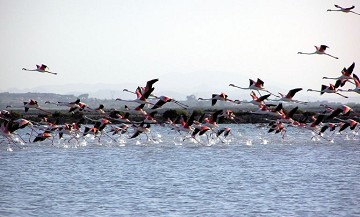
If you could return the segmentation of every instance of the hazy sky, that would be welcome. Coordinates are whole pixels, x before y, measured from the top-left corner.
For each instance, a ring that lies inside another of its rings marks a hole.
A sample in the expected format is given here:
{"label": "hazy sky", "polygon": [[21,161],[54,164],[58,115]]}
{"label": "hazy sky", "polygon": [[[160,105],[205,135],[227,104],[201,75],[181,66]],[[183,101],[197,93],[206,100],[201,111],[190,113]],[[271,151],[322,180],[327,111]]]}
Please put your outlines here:
{"label": "hazy sky", "polygon": [[[14,89],[27,90],[41,86],[49,86],[47,92],[54,92],[59,85],[74,84],[73,88],[68,88],[62,92],[76,91],[76,84],[99,84],[118,85],[118,90],[136,88],[136,85],[144,85],[147,80],[159,78],[155,91],[167,91],[178,92],[184,95],[197,94],[224,92],[228,93],[230,98],[240,98],[242,92],[248,96],[249,91],[237,90],[227,85],[234,83],[240,86],[248,86],[248,78],[261,78],[269,90],[274,92],[283,91],[296,87],[320,89],[321,84],[330,82],[322,79],[323,76],[339,76],[342,68],[350,66],[353,61],[357,64],[354,73],[360,75],[360,16],[338,12],[326,12],[338,2],[324,0],[320,1],[306,0],[297,1],[269,0],[161,0],[129,0],[125,1],[117,0],[92,1],[88,0],[61,0],[56,1],[40,0],[0,0],[0,33],[1,61],[0,68],[1,78],[0,92]],[[297,51],[314,52],[314,45],[326,44],[330,47],[328,53],[338,56],[339,60],[324,56],[315,55],[311,56],[297,55]],[[59,76],[23,71],[21,67],[32,68],[41,63],[48,65],[52,71],[57,71]],[[356,1],[343,0],[340,5],[347,6],[356,5],[355,11],[360,12],[360,4]],[[318,93],[302,91],[297,95],[302,98],[320,97]],[[356,93],[348,93],[349,97],[356,97]],[[346,84],[346,90],[354,85]],[[100,90],[108,87],[99,85]]]}

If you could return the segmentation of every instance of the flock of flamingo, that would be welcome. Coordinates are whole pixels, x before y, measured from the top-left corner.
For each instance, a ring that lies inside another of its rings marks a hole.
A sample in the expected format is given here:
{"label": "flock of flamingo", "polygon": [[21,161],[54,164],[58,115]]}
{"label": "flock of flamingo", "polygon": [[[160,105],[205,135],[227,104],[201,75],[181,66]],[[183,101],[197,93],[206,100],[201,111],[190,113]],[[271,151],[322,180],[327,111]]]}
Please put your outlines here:
{"label": "flock of flamingo", "polygon": [[[158,96],[154,95],[155,84],[159,79],[148,80],[145,86],[138,86],[135,91],[122,90],[136,95],[135,100],[124,100],[119,98],[115,100],[136,103],[138,107],[132,108],[126,105],[123,111],[112,109],[105,111],[104,104],[96,108],[91,108],[79,99],[72,102],[56,102],[46,101],[45,104],[68,107],[70,112],[83,112],[82,118],[74,123],[67,123],[59,125],[57,121],[49,121],[49,117],[43,114],[40,121],[31,121],[24,118],[14,119],[11,112],[4,110],[0,111],[0,144],[5,143],[9,145],[13,144],[21,148],[20,144],[33,143],[49,140],[53,144],[56,139],[70,142],[74,139],[78,144],[81,140],[85,140],[89,137],[98,139],[99,144],[104,137],[115,142],[120,138],[129,140],[138,139],[145,135],[147,140],[155,140],[150,133],[152,125],[157,124],[176,132],[182,140],[188,139],[196,143],[202,144],[211,140],[224,143],[229,135],[233,135],[230,127],[225,127],[218,124],[219,119],[226,119],[230,122],[236,123],[236,117],[233,111],[226,109],[219,109],[209,114],[200,114],[194,111],[188,116],[180,115],[174,120],[169,119],[164,122],[159,122],[156,117],[157,110],[167,103],[173,103],[183,109],[191,110],[188,105],[167,96]],[[296,93],[304,89],[296,88],[290,90],[285,94],[281,93],[277,95],[264,88],[264,81],[258,78],[255,80],[250,79],[249,87],[241,87],[234,84],[228,84],[232,87],[244,90],[250,90],[251,101],[242,101],[235,99],[229,99],[227,93],[213,94],[208,98],[198,98],[198,100],[210,100],[213,107],[219,101],[240,104],[248,103],[258,106],[257,110],[248,112],[252,114],[266,115],[267,125],[267,132],[278,134],[284,139],[288,128],[292,127],[311,131],[315,135],[330,142],[334,133],[341,134],[347,131],[346,135],[350,133],[356,136],[360,128],[359,122],[353,119],[359,119],[358,114],[346,104],[335,108],[325,105],[320,105],[325,109],[321,113],[311,116],[298,114],[298,118],[294,117],[298,110],[298,105],[288,111],[283,108],[283,103],[298,104],[308,104],[306,102],[293,99]],[[335,80],[334,84],[322,85],[320,90],[307,89],[322,94],[326,93],[336,94],[342,97],[349,98],[342,92],[352,92],[360,94],[360,81],[358,76],[353,73],[355,66],[354,61],[350,66],[344,67],[338,77],[322,77],[328,79]],[[51,116],[51,112],[42,108],[36,100],[31,99],[27,102],[23,102],[22,106],[27,113],[29,109],[37,109]],[[337,59],[338,57],[326,53],[328,45],[315,46],[315,53],[298,52],[298,54],[311,55],[315,54],[324,55]],[[29,71],[34,71],[56,75],[58,73],[50,71],[46,65],[36,65],[36,69],[22,69]],[[336,10],[328,10],[360,15],[352,10],[354,6],[346,8],[335,5]],[[29,138],[25,139],[17,131],[25,128],[30,129],[26,134]],[[94,120],[88,117],[86,113],[97,113],[102,118]],[[132,114],[143,117],[142,121],[136,121],[129,119]],[[340,89],[348,83],[355,86],[350,89]],[[326,130],[333,131],[332,135],[324,136]],[[93,125],[85,124],[90,121]],[[353,118],[349,118],[350,113]]]}

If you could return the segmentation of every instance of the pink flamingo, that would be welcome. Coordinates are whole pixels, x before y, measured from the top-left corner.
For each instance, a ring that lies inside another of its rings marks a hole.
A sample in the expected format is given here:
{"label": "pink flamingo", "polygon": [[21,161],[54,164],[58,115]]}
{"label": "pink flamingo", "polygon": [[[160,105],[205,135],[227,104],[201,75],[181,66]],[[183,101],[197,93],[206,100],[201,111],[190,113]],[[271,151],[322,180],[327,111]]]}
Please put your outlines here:
{"label": "pink flamingo", "polygon": [[31,71],[37,71],[43,73],[47,73],[55,75],[57,75],[57,73],[49,71],[49,69],[46,65],[42,64],[40,65],[36,65],[36,69],[30,69],[22,68],[22,70]]}
{"label": "pink flamingo", "polygon": [[338,57],[333,56],[327,53],[325,53],[325,51],[328,47],[329,49],[329,47],[325,45],[321,45],[320,47],[316,46],[315,45],[316,51],[311,53],[298,52],[298,54],[303,54],[310,55],[317,54],[322,55],[326,55],[336,59],[338,59]]}

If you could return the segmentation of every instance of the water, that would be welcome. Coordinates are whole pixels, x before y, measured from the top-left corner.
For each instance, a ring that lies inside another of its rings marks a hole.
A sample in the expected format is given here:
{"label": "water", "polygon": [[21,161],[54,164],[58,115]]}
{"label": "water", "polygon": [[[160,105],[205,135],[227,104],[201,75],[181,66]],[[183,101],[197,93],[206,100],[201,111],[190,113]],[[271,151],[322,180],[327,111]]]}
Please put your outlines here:
{"label": "water", "polygon": [[204,137],[199,144],[189,140],[182,141],[177,135],[162,128],[154,128],[152,133],[157,142],[148,142],[144,136],[139,140],[125,140],[121,143],[115,143],[105,139],[100,144],[95,140],[90,139],[80,144],[57,141],[52,145],[48,142],[22,145],[22,150],[13,145],[10,149],[2,144],[0,155],[0,216],[162,216],[352,216],[360,216],[360,155],[359,136],[350,134],[346,135],[337,135],[332,142],[321,139],[310,139],[313,135],[308,131],[289,129],[284,141],[279,134],[267,134],[265,130],[251,125],[232,126],[235,137],[230,136],[229,141],[207,143]]}

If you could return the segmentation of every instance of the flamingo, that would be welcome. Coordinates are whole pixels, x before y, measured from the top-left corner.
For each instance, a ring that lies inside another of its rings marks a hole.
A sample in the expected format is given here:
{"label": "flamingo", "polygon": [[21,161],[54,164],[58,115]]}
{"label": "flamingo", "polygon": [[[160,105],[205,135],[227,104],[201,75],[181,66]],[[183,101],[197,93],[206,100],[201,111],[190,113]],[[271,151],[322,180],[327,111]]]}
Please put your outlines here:
{"label": "flamingo", "polygon": [[13,123],[11,121],[7,121],[7,120],[1,123],[0,124],[0,134],[1,136],[6,138],[10,144],[11,141],[11,143],[16,144],[14,140],[13,139],[13,138],[15,134],[13,134],[14,130],[12,128]]}
{"label": "flamingo", "polygon": [[148,98],[150,95],[154,90],[153,86],[152,88],[143,93],[142,94],[140,88],[137,88],[136,92],[137,98],[138,99],[132,100],[125,100],[118,98],[117,97],[116,101],[135,102],[141,104],[152,104],[152,105],[154,104],[150,102],[149,103]]}
{"label": "flamingo", "polygon": [[70,113],[70,112],[72,113],[76,111],[77,110],[82,111],[87,107],[88,107],[85,103],[81,102],[80,99],[75,100],[77,101],[69,102],[61,102],[53,103],[55,102],[46,101],[45,104],[53,104],[59,106],[66,106],[70,108],[68,112]]}
{"label": "flamingo", "polygon": [[282,122],[281,121],[277,121],[273,123],[270,123],[270,130],[269,128],[268,133],[275,132],[275,134],[282,132],[281,133],[283,140],[284,138],[286,133],[286,129]]}
{"label": "flamingo", "polygon": [[218,116],[224,111],[220,110],[218,110],[213,113],[212,114],[210,118],[205,118],[204,121],[205,122],[204,125],[209,127],[212,131],[214,128],[218,128],[219,126],[217,122]]}
{"label": "flamingo", "polygon": [[156,119],[154,117],[157,112],[158,111],[154,111],[150,113],[146,115],[145,114],[145,119],[143,121],[144,123],[149,124],[153,124],[157,123]]}
{"label": "flamingo", "polygon": [[146,127],[144,122],[143,122],[141,123],[139,124],[141,125],[134,125],[135,129],[135,130],[132,136],[129,137],[129,139],[132,139],[138,137],[141,133],[145,133],[145,134],[147,138],[148,141],[149,139],[148,134],[150,131],[150,124],[147,124]]}
{"label": "flamingo", "polygon": [[352,119],[342,120],[344,119],[336,118],[338,120],[343,122],[344,124],[340,127],[339,132],[343,131],[344,130],[348,127],[350,127],[351,130],[353,130],[357,127],[359,123],[356,121]]}
{"label": "flamingo", "polygon": [[[144,87],[142,87],[138,86],[137,90],[139,90],[141,94],[143,94],[152,89],[153,88],[153,84],[157,82],[158,81],[160,80],[158,79],[154,79],[150,80],[146,82],[146,86]],[[126,89],[122,90],[125,91],[131,92]]]}
{"label": "flamingo", "polygon": [[294,124],[295,121],[293,120],[293,116],[296,112],[298,109],[298,107],[296,107],[292,109],[286,114],[284,113],[285,114],[281,117],[282,121],[282,122],[286,122],[292,124]]}
{"label": "flamingo", "polygon": [[281,97],[280,99],[271,100],[274,101],[278,101],[289,102],[293,102],[302,104],[306,104],[308,102],[306,102],[295,100],[293,98],[296,93],[304,89],[301,88],[297,88],[293,89],[289,90],[289,91],[286,95],[281,93],[279,93]]}
{"label": "flamingo", "polygon": [[219,129],[216,134],[217,138],[218,137],[222,134],[223,134],[225,138],[231,133],[231,128],[227,127],[222,127],[224,128]]}
{"label": "flamingo", "polygon": [[127,131],[129,126],[126,124],[122,124],[118,126],[113,126],[111,130],[108,132],[112,132],[112,136],[113,135],[121,133],[119,134],[125,134]]}
{"label": "flamingo", "polygon": [[57,73],[49,71],[49,69],[46,65],[42,64],[40,65],[36,65],[36,69],[30,69],[22,68],[22,70],[31,71],[37,71],[43,73],[47,73],[55,75],[57,75]]}
{"label": "flamingo", "polygon": [[306,129],[311,130],[315,132],[319,131],[318,130],[318,127],[321,122],[322,124],[323,119],[324,121],[325,115],[321,115],[323,114],[320,115],[319,114],[317,118],[313,117],[313,122],[311,123],[309,123],[304,126],[305,128]]}
{"label": "flamingo", "polygon": [[101,132],[106,126],[107,125],[112,123],[107,119],[105,118],[98,119],[100,120],[95,120],[90,118],[86,116],[84,116],[84,118],[89,120],[93,122],[95,122],[94,127],[95,128],[96,128]]}
{"label": "flamingo", "polygon": [[355,88],[354,89],[350,89],[346,90],[338,89],[338,91],[349,92],[354,92],[358,94],[360,94],[360,81],[357,75],[355,74],[353,74],[353,79],[355,84]]}
{"label": "flamingo", "polygon": [[323,77],[323,79],[329,79],[340,80],[341,82],[340,86],[343,87],[345,85],[346,81],[348,81],[352,83],[352,82],[348,80],[353,79],[353,77],[351,75],[355,66],[355,64],[353,61],[352,65],[347,68],[346,70],[345,66],[342,71],[341,70],[342,75],[338,77]]}
{"label": "flamingo", "polygon": [[325,93],[333,93],[341,96],[345,98],[349,98],[348,97],[337,92],[339,91],[337,89],[340,85],[341,81],[339,80],[338,80],[335,85],[331,84],[328,85],[330,86],[324,85],[321,86],[321,91],[317,90],[309,89],[306,91],[319,92],[320,92],[321,95]]}
{"label": "flamingo", "polygon": [[[331,115],[335,117],[337,117],[335,116],[342,114],[340,115],[348,116],[353,109],[350,107],[346,105],[342,105],[340,106],[336,109],[333,108],[325,104],[320,104],[321,107],[325,107],[326,110],[321,114],[330,115]],[[335,115],[332,113],[337,113],[337,115]],[[335,112],[336,110],[340,110],[336,112]]]}
{"label": "flamingo", "polygon": [[272,115],[280,118],[285,116],[283,110],[282,103],[280,103],[274,108],[276,109],[270,109],[268,106],[264,105],[259,105],[259,109],[256,111],[251,111],[249,112],[253,114],[268,115]]}
{"label": "flamingo", "polygon": [[[37,135],[33,141],[33,143],[46,140],[46,139],[50,139],[52,136],[50,131],[44,131],[44,132]],[[52,143],[53,145],[53,141],[54,141],[52,138]]]}
{"label": "flamingo", "polygon": [[39,106],[37,101],[32,99],[31,99],[27,102],[23,102],[24,106],[25,112],[29,112],[27,111],[31,108],[34,108],[42,111],[46,113],[51,114],[51,112],[44,110]]}
{"label": "flamingo", "polygon": [[360,15],[360,14],[353,11],[351,10],[355,8],[355,6],[353,6],[346,8],[342,7],[338,5],[333,5],[337,8],[338,8],[337,10],[331,9],[326,10],[329,11],[337,11],[346,13],[350,13],[348,12],[353,13],[359,15]]}
{"label": "flamingo", "polygon": [[66,136],[67,135],[71,135],[73,132],[73,125],[69,124],[65,124],[64,126],[58,128],[59,139],[61,139],[65,133]]}
{"label": "flamingo", "polygon": [[328,123],[324,124],[321,128],[319,132],[319,135],[323,134],[328,128],[329,130],[330,131],[334,131],[336,129],[337,125],[338,124],[331,123]]}
{"label": "flamingo", "polygon": [[298,52],[298,54],[303,54],[310,55],[315,54],[324,55],[322,54],[327,55],[333,58],[338,59],[338,57],[333,56],[327,53],[325,53],[325,50],[330,47],[326,46],[328,45],[320,45],[320,47],[316,46],[315,45],[316,51],[311,53]]}
{"label": "flamingo", "polygon": [[183,116],[180,117],[180,126],[176,127],[176,130],[181,134],[180,132],[184,132],[189,133],[193,132],[194,128],[192,126],[194,122],[195,118],[195,112],[192,112],[191,116],[185,121]]}
{"label": "flamingo", "polygon": [[250,103],[258,106],[263,105],[265,105],[264,100],[265,100],[270,96],[272,95],[270,94],[265,95],[258,97],[257,97],[254,91],[251,91],[250,95],[252,98],[252,100],[250,101],[236,101],[234,102],[243,103]]}
{"label": "flamingo", "polygon": [[158,98],[158,100],[151,109],[157,109],[164,105],[165,103],[172,102],[176,104],[185,109],[189,108],[188,107],[188,105],[186,105],[169,97],[165,96],[162,96],[158,97],[154,95],[150,95],[156,98],[157,100]]}
{"label": "flamingo", "polygon": [[120,114],[120,112],[116,111],[112,113],[111,112],[110,118],[113,120],[120,121],[118,122],[125,123],[130,123],[132,122],[128,119],[130,115],[131,114],[127,112],[123,115]]}
{"label": "flamingo", "polygon": [[[25,128],[27,126],[32,126],[32,123],[29,121],[25,119],[20,119],[13,121],[4,119],[4,120],[0,125],[0,136],[6,137],[5,138],[9,141],[7,142],[11,142],[16,145],[16,143],[13,139],[14,135],[15,137],[15,132],[16,130]],[[25,142],[20,136],[18,137]]]}
{"label": "flamingo", "polygon": [[140,104],[140,105],[133,109],[126,105],[125,106],[125,110],[126,108],[127,112],[139,115],[146,115],[147,113],[147,112],[143,110],[143,109],[145,105],[146,104]]}
{"label": "flamingo", "polygon": [[[98,129],[94,127],[89,127],[85,126],[83,134],[83,136],[85,136],[89,134],[91,134],[95,136],[95,137],[100,133],[99,129]],[[100,142],[100,138],[99,136],[99,140]]]}
{"label": "flamingo", "polygon": [[199,136],[200,136],[206,133],[206,132],[210,130],[211,129],[207,126],[202,126],[195,128],[191,135],[194,139],[196,135],[199,134]]}
{"label": "flamingo", "polygon": [[261,91],[259,90],[264,91],[275,96],[277,96],[273,94],[264,88],[264,83],[261,79],[257,78],[257,81],[255,81],[251,79],[249,79],[250,82],[249,87],[245,88],[237,86],[233,84],[229,84],[229,86],[230,86],[241,89],[245,89],[254,90],[258,91],[258,92],[261,96],[260,92]]}
{"label": "flamingo", "polygon": [[221,94],[212,94],[212,97],[210,99],[198,98],[198,100],[211,100],[212,104],[211,102],[211,105],[214,106],[218,100],[221,101],[227,101],[234,102],[233,100],[229,99],[228,100],[228,95],[224,93],[219,93]]}

